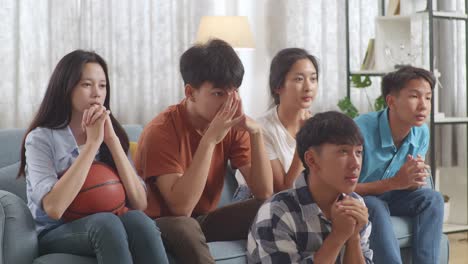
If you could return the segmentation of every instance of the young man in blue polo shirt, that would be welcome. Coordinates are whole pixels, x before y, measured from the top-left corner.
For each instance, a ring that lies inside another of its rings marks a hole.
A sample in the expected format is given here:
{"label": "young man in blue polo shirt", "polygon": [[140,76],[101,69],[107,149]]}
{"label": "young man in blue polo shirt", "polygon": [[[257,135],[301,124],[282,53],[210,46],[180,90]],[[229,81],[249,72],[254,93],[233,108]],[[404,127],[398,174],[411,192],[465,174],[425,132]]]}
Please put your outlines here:
{"label": "young man in blue polo shirt", "polygon": [[365,140],[364,145],[363,165],[356,192],[363,196],[369,211],[370,220],[373,226],[370,242],[373,250],[375,263],[402,263],[399,245],[392,227],[390,216],[406,216],[411,217],[413,224],[412,251],[413,263],[422,263],[427,264],[438,263],[443,217],[443,200],[441,194],[429,188],[424,188],[427,177],[431,177],[428,166],[424,160],[429,144],[430,135],[425,120],[430,116],[432,91],[435,84],[435,78],[429,71],[419,68],[406,66],[383,77],[382,84],[382,94],[386,101],[388,107],[380,112],[373,112],[359,116],[355,121],[361,130]]}
{"label": "young man in blue polo shirt", "polygon": [[299,263],[372,263],[372,252],[369,248],[369,236],[371,232],[367,209],[362,198],[354,192],[361,169],[363,139],[358,128],[352,119],[341,113],[331,111],[317,114],[306,122],[296,136],[297,144],[297,151],[306,169],[297,179],[295,188],[278,193],[261,206],[251,228],[248,238],[248,262],[272,264]]}

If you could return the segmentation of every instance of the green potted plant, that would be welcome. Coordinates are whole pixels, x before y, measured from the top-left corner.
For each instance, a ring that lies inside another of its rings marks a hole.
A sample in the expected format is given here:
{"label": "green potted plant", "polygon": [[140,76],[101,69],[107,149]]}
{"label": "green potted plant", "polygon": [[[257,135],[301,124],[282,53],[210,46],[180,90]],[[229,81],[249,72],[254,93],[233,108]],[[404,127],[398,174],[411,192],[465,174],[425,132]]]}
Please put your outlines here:
{"label": "green potted plant", "polygon": [[[370,86],[372,82],[369,76],[363,76],[359,74],[351,74],[350,79],[353,88],[364,89],[365,94],[369,104],[371,111],[380,111],[386,106],[384,98],[381,96],[375,99],[373,105],[369,96],[366,88]],[[354,106],[349,97],[345,97],[338,102],[338,106],[342,112],[349,116],[349,117],[353,118],[358,117],[359,113],[358,109]]]}

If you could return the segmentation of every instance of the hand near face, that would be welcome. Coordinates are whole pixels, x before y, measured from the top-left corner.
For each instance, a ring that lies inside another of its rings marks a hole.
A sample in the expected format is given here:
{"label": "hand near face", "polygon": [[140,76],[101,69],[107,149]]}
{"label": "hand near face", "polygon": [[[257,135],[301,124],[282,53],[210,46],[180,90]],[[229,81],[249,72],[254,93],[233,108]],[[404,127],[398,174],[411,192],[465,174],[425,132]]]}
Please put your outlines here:
{"label": "hand near face", "polygon": [[261,131],[261,129],[260,125],[251,118],[246,115],[243,111],[242,103],[239,95],[237,92],[233,94],[239,102],[239,107],[236,113],[235,117],[237,118],[241,118],[240,122],[236,125],[236,129],[245,130],[249,132],[251,134],[255,134]]}
{"label": "hand near face", "polygon": [[99,105],[94,105],[85,110],[83,114],[82,121],[81,126],[82,124],[82,128],[86,133],[87,142],[94,142],[100,144],[104,141],[104,125],[107,118],[110,112],[103,106]]}
{"label": "hand near face", "polygon": [[113,140],[117,139],[118,141],[118,138],[113,127],[110,115],[110,111],[109,114],[106,119],[104,125],[104,142],[109,146],[111,140]]}
{"label": "hand near face", "polygon": [[244,114],[241,118],[241,120],[236,127],[236,129],[246,130],[247,131],[251,134],[256,134],[260,132],[261,130],[261,128],[258,123],[248,116]]}
{"label": "hand near face", "polygon": [[221,107],[211,122],[208,128],[205,133],[204,137],[206,137],[211,141],[215,142],[217,144],[222,141],[231,128],[236,125],[239,124],[244,117],[243,115],[235,117],[240,105],[240,100],[235,94],[237,93],[233,93],[228,96],[228,98]]}
{"label": "hand near face", "polygon": [[344,208],[340,206],[341,201],[336,200],[331,209],[331,214],[332,230],[331,232],[335,234],[335,236],[340,238],[341,240],[346,241],[354,234],[357,225],[357,221],[352,215],[348,214]]}

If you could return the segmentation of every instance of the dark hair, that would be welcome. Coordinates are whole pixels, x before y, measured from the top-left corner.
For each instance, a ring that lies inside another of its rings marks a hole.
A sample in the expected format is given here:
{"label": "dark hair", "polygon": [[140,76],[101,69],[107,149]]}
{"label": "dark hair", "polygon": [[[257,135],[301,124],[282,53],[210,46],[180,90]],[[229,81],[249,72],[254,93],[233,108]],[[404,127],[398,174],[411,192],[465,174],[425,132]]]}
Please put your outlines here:
{"label": "dark hair", "polygon": [[306,170],[309,171],[304,159],[305,152],[311,147],[316,148],[319,150],[321,145],[326,143],[340,145],[363,145],[364,140],[356,123],[349,117],[342,113],[334,111],[329,111],[327,112],[319,113],[307,120],[296,136],[298,154]]}
{"label": "dark hair", "polygon": [[[75,50],[62,58],[55,68],[51,76],[46,92],[38,110],[23,139],[21,147],[21,161],[18,176],[19,177],[25,174],[26,157],[25,154],[25,144],[26,136],[33,130],[38,127],[43,127],[53,129],[61,129],[67,126],[71,122],[72,108],[72,92],[74,88],[80,81],[83,69],[86,63],[98,63],[102,68],[105,74],[106,80],[106,88],[107,94],[104,103],[105,108],[110,110],[110,82],[106,63],[99,55],[94,52],[81,50]],[[129,148],[129,140],[125,131],[111,113],[110,118],[115,131],[126,154]],[[109,149],[103,142],[100,147],[100,154],[101,160],[115,169],[117,169],[113,160]]]}
{"label": "dark hair", "polygon": [[185,85],[189,84],[195,88],[199,88],[204,82],[210,82],[217,88],[222,88],[224,89],[234,87],[238,88],[242,83],[244,72],[244,68],[241,61],[232,47],[224,41],[219,39],[213,39],[204,44],[198,44],[193,46],[183,53],[180,59],[180,71]]}
{"label": "dark hair", "polygon": [[381,87],[383,97],[384,101],[387,95],[396,93],[397,94],[406,86],[409,81],[416,79],[422,79],[428,82],[430,85],[431,90],[433,90],[436,81],[434,76],[431,72],[424,69],[411,66],[404,66],[398,70],[387,74],[383,77]]}
{"label": "dark hair", "polygon": [[317,74],[318,79],[319,70],[318,63],[316,57],[308,53],[306,50],[298,48],[287,48],[278,52],[273,59],[271,63],[270,70],[269,81],[270,91],[276,105],[280,104],[280,99],[278,93],[277,95],[277,90],[283,86],[284,84],[287,73],[291,70],[292,66],[299,60],[304,59],[309,59],[315,67]]}

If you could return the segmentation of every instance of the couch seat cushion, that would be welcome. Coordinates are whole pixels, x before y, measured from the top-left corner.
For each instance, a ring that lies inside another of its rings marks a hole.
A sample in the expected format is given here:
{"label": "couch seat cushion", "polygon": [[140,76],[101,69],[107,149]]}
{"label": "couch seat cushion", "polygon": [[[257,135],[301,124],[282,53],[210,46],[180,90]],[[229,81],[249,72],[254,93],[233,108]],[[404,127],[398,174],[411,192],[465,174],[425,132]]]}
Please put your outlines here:
{"label": "couch seat cushion", "polygon": [[[212,242],[208,243],[211,253],[218,264],[218,262],[222,263],[246,263],[246,240],[239,240],[235,241],[224,241]],[[231,262],[224,262],[224,261],[234,260]],[[241,262],[238,260],[242,260]]]}
{"label": "couch seat cushion", "polygon": [[70,254],[54,253],[55,254],[50,254],[44,255],[34,260],[33,264],[86,264],[97,264],[97,260],[95,258],[82,256],[74,255]]}
{"label": "couch seat cushion", "polygon": [[402,248],[410,246],[410,240],[411,236],[412,228],[411,218],[407,217],[393,217],[392,215],[391,219],[393,226],[394,231],[399,243],[401,249]]}

